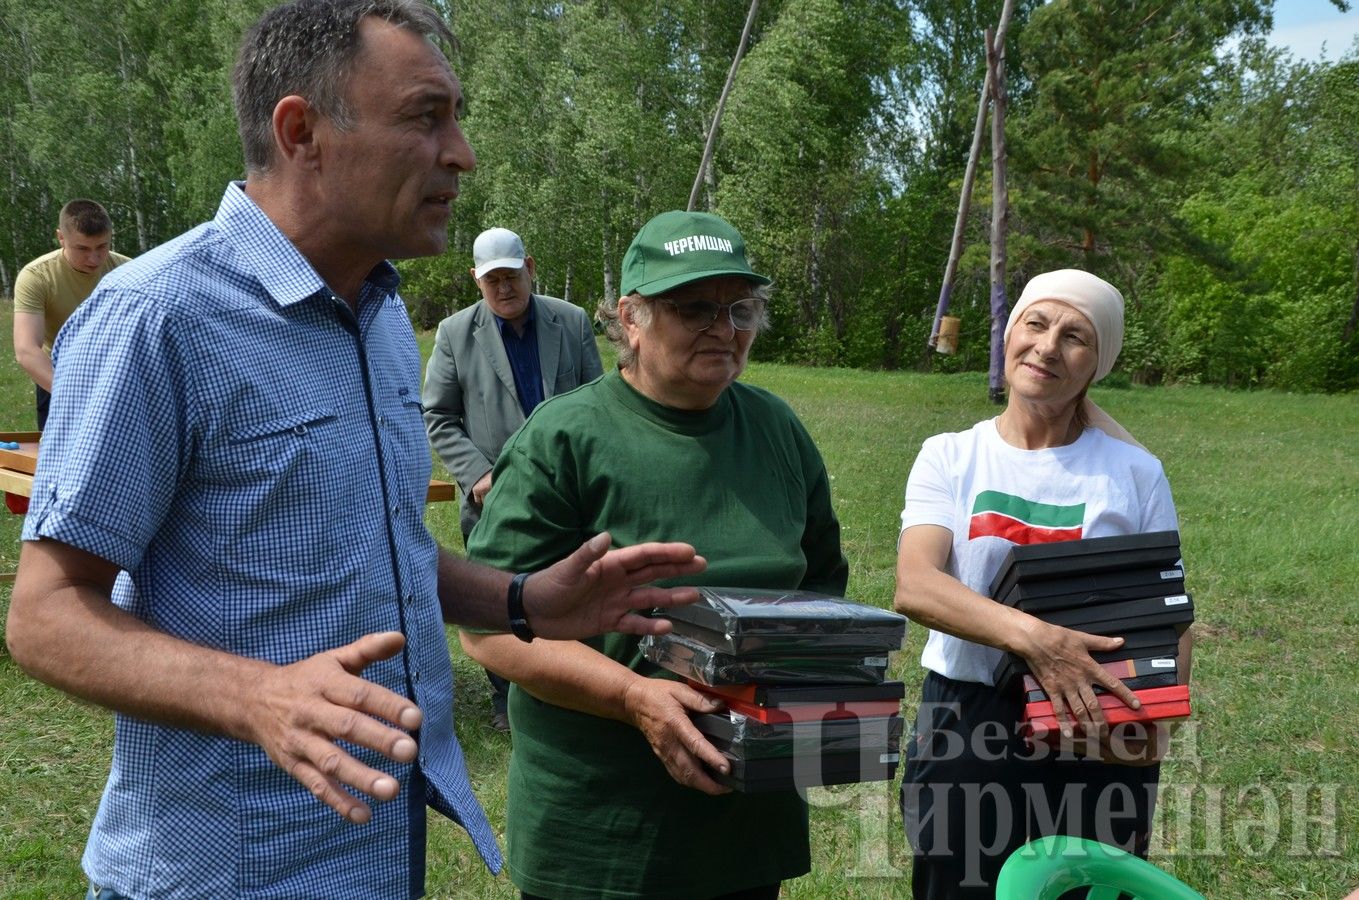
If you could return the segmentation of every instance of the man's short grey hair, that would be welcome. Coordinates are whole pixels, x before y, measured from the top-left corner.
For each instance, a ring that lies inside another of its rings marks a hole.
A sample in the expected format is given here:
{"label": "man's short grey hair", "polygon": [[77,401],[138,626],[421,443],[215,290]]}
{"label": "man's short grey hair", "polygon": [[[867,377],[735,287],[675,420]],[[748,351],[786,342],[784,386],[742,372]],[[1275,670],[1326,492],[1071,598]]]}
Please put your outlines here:
{"label": "man's short grey hair", "polygon": [[[625,301],[632,310],[632,318],[642,328],[649,326],[654,304],[653,299],[634,292],[619,298],[601,300],[596,307],[595,319],[601,324],[609,341],[617,349],[618,368],[627,369],[635,363],[636,354],[628,344],[625,331],[620,320],[620,307]],[[751,282],[749,296],[763,300],[765,305],[756,328],[757,334],[769,328],[768,305],[771,295],[770,286]]]}
{"label": "man's short grey hair", "polygon": [[232,75],[233,96],[247,171],[267,174],[275,158],[271,116],[278,102],[288,95],[299,95],[341,130],[353,127],[352,113],[347,104],[349,75],[361,48],[359,23],[370,15],[427,37],[451,50],[455,42],[451,30],[434,9],[420,0],[295,0],[267,11],[245,34]]}

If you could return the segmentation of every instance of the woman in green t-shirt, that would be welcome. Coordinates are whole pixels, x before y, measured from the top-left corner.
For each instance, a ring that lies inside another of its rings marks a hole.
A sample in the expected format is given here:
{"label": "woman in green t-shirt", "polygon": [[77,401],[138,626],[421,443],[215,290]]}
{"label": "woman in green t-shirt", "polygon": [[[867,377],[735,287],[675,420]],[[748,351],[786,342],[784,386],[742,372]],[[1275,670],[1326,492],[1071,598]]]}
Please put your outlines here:
{"label": "woman in green t-shirt", "polygon": [[[688,541],[708,560],[708,570],[684,583],[844,593],[847,574],[823,460],[790,407],[768,392],[736,382],[765,314],[768,279],[750,270],[741,237],[724,219],[705,213],[670,212],[643,226],[624,257],[621,299],[601,304],[599,315],[619,351],[619,369],[539,406],[500,455],[481,519],[469,541],[469,556],[504,568],[526,572],[566,555],[585,538],[607,529],[619,546],[657,539]],[[477,661],[512,681],[510,714],[514,745],[509,771],[506,833],[511,878],[526,897],[774,898],[781,882],[810,870],[806,803],[797,793],[733,794],[709,774],[728,763],[690,721],[690,714],[715,712],[718,706],[642,657],[636,638],[615,634],[584,642],[524,641],[514,635],[463,633],[463,644]]]}

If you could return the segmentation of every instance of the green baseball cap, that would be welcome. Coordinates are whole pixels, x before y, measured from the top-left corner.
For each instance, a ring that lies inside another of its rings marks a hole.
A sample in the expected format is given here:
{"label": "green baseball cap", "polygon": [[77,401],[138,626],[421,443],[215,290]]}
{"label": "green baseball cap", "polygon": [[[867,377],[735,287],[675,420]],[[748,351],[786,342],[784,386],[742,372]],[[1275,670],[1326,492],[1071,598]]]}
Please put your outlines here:
{"label": "green baseball cap", "polygon": [[770,284],[770,278],[753,272],[747,260],[744,241],[736,229],[719,216],[710,213],[675,210],[657,215],[641,228],[625,254],[622,267],[621,293],[654,296],[687,283],[714,277],[730,275],[742,276],[760,284]]}

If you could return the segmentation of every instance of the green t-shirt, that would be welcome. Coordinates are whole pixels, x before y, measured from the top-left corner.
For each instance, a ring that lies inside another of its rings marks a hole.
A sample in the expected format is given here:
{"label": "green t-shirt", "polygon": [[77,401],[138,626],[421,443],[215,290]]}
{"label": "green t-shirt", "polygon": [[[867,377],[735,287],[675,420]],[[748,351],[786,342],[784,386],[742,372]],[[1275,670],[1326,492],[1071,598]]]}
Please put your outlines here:
{"label": "green t-shirt", "polygon": [[[537,570],[566,556],[588,538],[607,529],[618,547],[654,540],[688,541],[709,561],[706,573],[678,583],[814,590],[843,595],[848,576],[823,461],[803,426],[786,403],[758,388],[734,383],[711,410],[690,413],[662,406],[637,393],[616,371],[540,405],[502,451],[482,518],[469,539],[469,557],[511,571]],[[562,900],[599,897],[702,898],[793,878],[810,870],[807,806],[796,792],[710,796],[674,782],[639,731],[631,726],[541,702],[516,686],[509,697],[514,739],[508,780],[507,843],[511,879],[523,891]],[[613,634],[586,643],[648,677],[675,677],[642,659],[637,638]]]}
{"label": "green t-shirt", "polygon": [[44,315],[45,335],[43,347],[50,354],[53,343],[60,328],[75,310],[93,291],[102,277],[118,266],[129,261],[129,257],[110,252],[103,265],[94,273],[87,274],[74,269],[64,258],[60,248],[32,261],[22,268],[16,279],[14,287],[14,307],[16,312],[39,313]]}

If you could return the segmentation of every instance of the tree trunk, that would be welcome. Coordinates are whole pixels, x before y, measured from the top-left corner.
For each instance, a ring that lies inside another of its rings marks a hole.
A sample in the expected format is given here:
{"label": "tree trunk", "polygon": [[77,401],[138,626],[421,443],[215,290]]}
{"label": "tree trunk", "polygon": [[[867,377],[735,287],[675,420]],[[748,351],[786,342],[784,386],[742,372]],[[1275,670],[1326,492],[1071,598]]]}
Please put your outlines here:
{"label": "tree trunk", "polygon": [[[1089,151],[1087,170],[1087,179],[1092,186],[1092,190],[1098,187],[1101,174],[1099,162],[1099,152],[1096,148]],[[1096,235],[1091,227],[1087,226],[1083,229],[1081,248],[1087,254],[1093,253],[1096,248]]]}
{"label": "tree trunk", "polygon": [[[20,237],[17,226],[19,217],[16,213],[6,216],[9,234],[9,247],[14,256],[13,262],[17,272],[24,263],[20,258]],[[9,177],[8,181],[9,209],[17,213],[18,208],[17,185],[18,178],[13,153],[6,154]],[[0,293],[8,297],[13,297],[13,287],[3,260],[0,258],[0,280],[4,281],[0,288]],[[13,121],[12,115],[7,121]]]}
{"label": "tree trunk", "polygon": [[808,275],[809,293],[813,300],[813,319],[807,323],[810,329],[816,326],[816,306],[823,306],[830,317],[833,333],[839,338],[841,330],[834,308],[825,292],[822,261],[822,240],[825,215],[824,204],[820,200],[814,205],[812,213],[811,236],[807,269]]}
{"label": "tree trunk", "polygon": [[601,233],[603,293],[603,297],[606,302],[613,302],[617,297],[614,281],[614,272],[611,265],[612,251],[607,230]]}
{"label": "tree trunk", "polygon": [[143,207],[141,187],[141,175],[138,165],[135,136],[132,128],[133,114],[130,99],[132,92],[124,39],[120,32],[117,43],[119,58],[119,72],[123,87],[122,94],[125,99],[125,113],[124,126],[126,137],[126,155],[128,170],[128,178],[131,189],[132,201],[139,251],[143,253],[150,249],[150,244]]}
{"label": "tree trunk", "polygon": [[993,403],[1002,403],[1004,398],[1003,347],[1004,330],[1009,315],[1005,285],[1007,258],[1006,249],[1008,218],[1008,192],[1006,182],[1005,118],[1007,102],[1004,61],[1004,32],[995,35],[988,29],[986,34],[988,68],[992,70],[993,107],[992,132],[993,200],[992,206],[990,280],[991,317],[989,387],[989,397]]}
{"label": "tree trunk", "polygon": [[1350,316],[1342,332],[1342,341],[1347,342],[1353,338],[1359,325],[1359,242],[1357,240],[1354,253],[1354,281],[1356,288],[1356,295]]}
{"label": "tree trunk", "polygon": [[705,201],[707,208],[711,209],[715,203],[714,199],[717,187],[717,180],[711,159],[704,170],[704,187]]}

